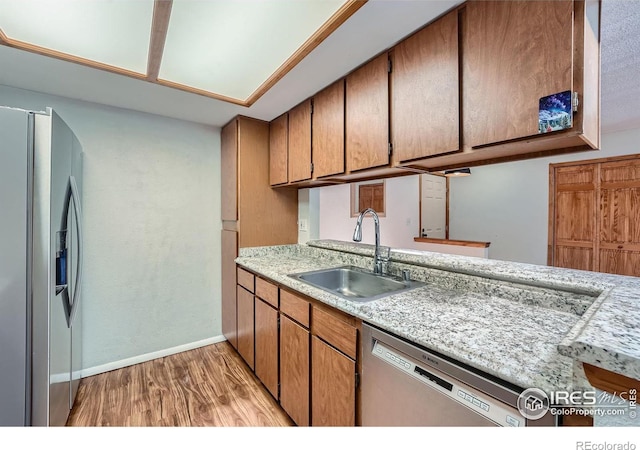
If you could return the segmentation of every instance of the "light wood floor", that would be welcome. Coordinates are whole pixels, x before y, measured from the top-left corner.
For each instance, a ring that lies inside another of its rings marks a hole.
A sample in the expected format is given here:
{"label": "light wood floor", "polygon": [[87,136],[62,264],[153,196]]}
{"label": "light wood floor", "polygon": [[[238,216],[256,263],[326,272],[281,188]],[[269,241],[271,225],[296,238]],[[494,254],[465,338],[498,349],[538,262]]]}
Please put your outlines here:
{"label": "light wood floor", "polygon": [[290,426],[292,422],[227,341],[82,379],[74,407],[67,422],[67,426]]}

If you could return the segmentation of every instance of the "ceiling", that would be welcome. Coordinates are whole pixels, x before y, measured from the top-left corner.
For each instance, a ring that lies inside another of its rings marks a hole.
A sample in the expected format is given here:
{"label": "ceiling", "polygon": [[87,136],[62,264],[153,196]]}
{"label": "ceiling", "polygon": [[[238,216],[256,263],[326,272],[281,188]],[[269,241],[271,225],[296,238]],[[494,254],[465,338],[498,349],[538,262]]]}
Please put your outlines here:
{"label": "ceiling", "polygon": [[[343,20],[342,24],[303,57],[282,74],[251,103],[243,103],[248,92],[255,92],[255,85],[269,77],[274,66],[256,73],[256,78],[244,88],[228,94],[240,102],[225,101],[196,90],[188,92],[183,85],[195,85],[209,93],[220,94],[222,84],[203,85],[208,81],[169,75],[169,59],[186,57],[184,77],[189,77],[188,72],[198,72],[198,55],[207,54],[206,46],[188,44],[197,38],[194,32],[203,28],[201,17],[182,18],[179,26],[183,31],[171,30],[171,20],[168,26],[162,61],[166,69],[159,68],[158,75],[177,80],[178,88],[148,81],[145,77],[137,78],[6,46],[0,44],[0,84],[212,125],[221,127],[237,114],[271,120],[346,74],[375,55],[390,47],[439,15],[462,2],[457,0],[369,0]],[[640,3],[636,0],[602,0],[602,131],[606,132],[640,127]],[[245,66],[245,71],[253,71],[258,64],[244,51],[236,49],[235,59]],[[147,51],[149,47],[149,20],[138,19],[139,34],[146,37]],[[238,36],[227,30],[225,42],[231,50]],[[174,0],[174,8],[182,2],[210,4],[216,1]],[[318,27],[318,22],[305,27],[307,38]],[[114,0],[124,3],[149,3],[153,0]],[[264,34],[250,37],[254,42],[265,39]],[[304,39],[298,38],[294,47],[288,46],[288,54]],[[262,0],[263,3],[277,3],[284,0]],[[125,58],[124,52],[114,54],[115,58]],[[146,72],[139,62],[136,70]],[[322,17],[326,24],[327,9]],[[286,57],[281,52],[279,61]]]}

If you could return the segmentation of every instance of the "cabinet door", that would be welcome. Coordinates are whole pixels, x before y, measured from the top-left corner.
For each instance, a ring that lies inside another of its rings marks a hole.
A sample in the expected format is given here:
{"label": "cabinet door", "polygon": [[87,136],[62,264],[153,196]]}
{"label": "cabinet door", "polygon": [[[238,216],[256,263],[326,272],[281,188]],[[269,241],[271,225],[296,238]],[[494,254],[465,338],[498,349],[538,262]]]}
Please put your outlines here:
{"label": "cabinet door", "polygon": [[346,158],[348,171],[353,171],[387,165],[389,161],[389,119],[388,54],[384,53],[347,76],[346,81]]}
{"label": "cabinet door", "polygon": [[288,146],[288,167],[289,181],[293,182],[306,180],[311,178],[311,99],[306,100],[306,101],[289,111]]}
{"label": "cabinet door", "polygon": [[573,33],[573,2],[569,0],[552,1],[467,1],[463,22],[462,74],[463,84],[463,139],[465,147],[479,146],[538,134],[538,121],[539,99],[544,96],[572,89]]}
{"label": "cabinet door", "polygon": [[321,177],[343,173],[345,169],[345,149],[344,145],[345,131],[345,105],[344,78],[314,96],[313,103],[312,126],[313,133],[312,138],[314,177]]}
{"label": "cabinet door", "polygon": [[255,300],[255,374],[274,397],[278,399],[278,311],[267,303],[256,297]]}
{"label": "cabinet door", "polygon": [[270,184],[271,186],[288,183],[288,116],[286,113],[271,122],[269,127],[270,131],[269,148]]}
{"label": "cabinet door", "polygon": [[312,426],[355,426],[355,378],[356,368],[355,361],[331,347],[315,336],[312,336]]}
{"label": "cabinet door", "polygon": [[249,292],[240,286],[237,286],[237,335],[238,345],[237,350],[251,369],[254,369],[254,296]]}
{"label": "cabinet door", "polygon": [[391,116],[393,148],[397,161],[406,161],[459,150],[459,71],[458,48],[458,11],[453,11],[397,45],[393,50],[391,80],[392,90]]}
{"label": "cabinet door", "polygon": [[236,268],[235,259],[237,256],[237,232],[234,231],[222,230],[221,244],[221,275],[222,273],[221,282],[222,298],[221,302],[222,316],[222,332],[232,346],[236,349],[238,348],[237,338],[236,283]]}
{"label": "cabinet door", "polygon": [[238,219],[237,196],[237,183],[238,179],[237,175],[238,165],[238,140],[237,133],[238,129],[237,122],[235,119],[221,129],[221,190],[222,194],[221,201],[221,221],[235,221]]}
{"label": "cabinet door", "polygon": [[298,426],[309,426],[309,397],[310,380],[309,376],[310,364],[310,339],[308,330],[297,324],[285,315],[281,315],[280,332],[280,381],[281,385],[280,400],[280,405]]}

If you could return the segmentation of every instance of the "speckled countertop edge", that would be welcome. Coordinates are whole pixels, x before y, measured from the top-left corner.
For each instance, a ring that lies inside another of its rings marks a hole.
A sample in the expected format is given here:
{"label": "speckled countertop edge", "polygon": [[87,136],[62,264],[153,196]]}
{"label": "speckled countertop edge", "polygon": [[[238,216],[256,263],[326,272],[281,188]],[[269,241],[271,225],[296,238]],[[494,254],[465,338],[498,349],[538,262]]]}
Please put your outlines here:
{"label": "speckled countertop edge", "polygon": [[[581,362],[586,362],[640,380],[640,282],[639,278],[527,264],[403,249],[392,249],[391,260],[400,262],[466,274],[487,277],[500,281],[507,281],[537,286],[591,294],[599,297],[557,345],[560,354]],[[362,258],[371,258],[374,250],[372,245],[327,240],[310,242],[305,245],[295,245],[241,249],[238,263],[244,265],[291,288],[357,316],[367,321],[373,320],[362,312],[363,307],[287,277],[282,279],[282,272],[274,270],[266,274],[264,266],[251,268],[250,257],[278,253],[296,255],[301,258],[321,258],[325,249],[340,252],[340,256],[350,255],[362,265]],[[335,267],[339,259],[327,258],[324,264],[314,263],[314,268]],[[376,324],[384,328],[390,325],[380,321]],[[411,340],[411,336],[398,332],[402,336]]]}

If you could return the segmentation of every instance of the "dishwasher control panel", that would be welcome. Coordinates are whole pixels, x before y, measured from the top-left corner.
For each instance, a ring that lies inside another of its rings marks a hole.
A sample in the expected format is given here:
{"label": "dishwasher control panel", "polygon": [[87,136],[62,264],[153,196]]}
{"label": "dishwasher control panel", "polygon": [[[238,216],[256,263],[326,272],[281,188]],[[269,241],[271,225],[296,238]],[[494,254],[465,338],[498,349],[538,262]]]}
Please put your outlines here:
{"label": "dishwasher control panel", "polygon": [[515,408],[496,400],[432,367],[417,363],[413,358],[383,344],[376,339],[373,346],[372,354],[398,369],[422,382],[428,387],[438,391],[477,413],[485,417],[500,426],[521,427],[525,426],[525,420]]}

